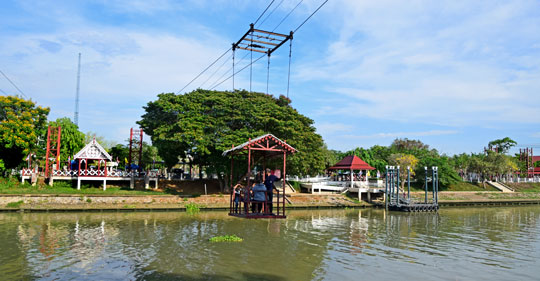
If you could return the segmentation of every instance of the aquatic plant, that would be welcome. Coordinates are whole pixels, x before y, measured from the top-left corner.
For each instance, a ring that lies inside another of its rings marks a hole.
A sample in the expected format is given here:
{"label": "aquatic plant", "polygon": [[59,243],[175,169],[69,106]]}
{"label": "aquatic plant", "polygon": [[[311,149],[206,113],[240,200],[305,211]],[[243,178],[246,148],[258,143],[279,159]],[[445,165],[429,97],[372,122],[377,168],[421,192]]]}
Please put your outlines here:
{"label": "aquatic plant", "polygon": [[185,205],[186,209],[186,212],[190,214],[194,214],[199,212],[200,211],[200,207],[197,204],[193,203],[189,203]]}
{"label": "aquatic plant", "polygon": [[209,239],[210,242],[242,242],[243,240],[243,238],[237,236],[233,234],[234,235],[230,235],[216,236]]}

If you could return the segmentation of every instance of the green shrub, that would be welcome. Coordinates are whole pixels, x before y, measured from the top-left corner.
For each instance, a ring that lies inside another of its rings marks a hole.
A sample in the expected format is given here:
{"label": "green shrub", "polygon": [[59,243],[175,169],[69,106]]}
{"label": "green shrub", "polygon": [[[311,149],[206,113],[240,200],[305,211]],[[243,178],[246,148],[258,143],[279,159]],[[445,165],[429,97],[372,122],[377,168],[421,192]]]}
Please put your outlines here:
{"label": "green shrub", "polygon": [[200,211],[200,207],[197,204],[193,203],[189,203],[185,205],[186,209],[186,212],[190,214],[194,214],[199,212]]}
{"label": "green shrub", "polygon": [[16,202],[11,202],[6,205],[6,207],[11,208],[18,208],[25,202],[21,200]]}
{"label": "green shrub", "polygon": [[92,203],[92,201],[89,197],[86,201],[88,203]]}
{"label": "green shrub", "polygon": [[233,234],[234,235],[229,235],[219,236],[213,237],[208,240],[211,242],[242,242],[243,240],[243,238],[241,238]]}

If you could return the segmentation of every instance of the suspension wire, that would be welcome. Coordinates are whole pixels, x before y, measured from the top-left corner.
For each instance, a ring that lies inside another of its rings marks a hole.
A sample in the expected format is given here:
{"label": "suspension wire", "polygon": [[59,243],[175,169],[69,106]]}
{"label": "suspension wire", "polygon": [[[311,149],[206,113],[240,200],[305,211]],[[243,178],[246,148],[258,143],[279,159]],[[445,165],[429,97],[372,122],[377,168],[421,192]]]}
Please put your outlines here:
{"label": "suspension wire", "polygon": [[0,89],[0,93],[1,92],[6,95],[8,95],[4,90]]}
{"label": "suspension wire", "polygon": [[267,79],[266,92],[267,96],[269,93],[269,78],[270,62],[270,56],[272,55],[268,54],[267,70]]}
{"label": "suspension wire", "polygon": [[234,73],[232,75],[220,82],[212,88],[209,90],[212,90],[218,86],[225,82],[231,78],[232,78],[232,76],[237,74],[244,70],[248,67],[255,63],[265,56],[267,55],[265,54],[263,54],[263,55],[259,57],[251,63],[245,66],[238,71]]}
{"label": "suspension wire", "polygon": [[290,41],[289,61],[288,70],[287,88],[287,98],[289,98],[290,79],[291,66],[292,52],[292,42],[293,38],[291,37],[289,41]]}
{"label": "suspension wire", "polygon": [[[232,82],[232,88],[233,92],[235,91],[235,87],[234,83],[235,81],[234,77],[235,61],[235,51],[236,51],[234,47],[233,49],[232,66],[233,73]],[[228,73],[228,72],[229,71],[225,72]]]}
{"label": "suspension wire", "polygon": [[13,86],[17,89],[20,94],[26,98],[28,98],[16,84],[9,79],[5,73],[0,70],[0,72],[11,84]]}
{"label": "suspension wire", "polygon": [[284,1],[285,0],[281,0],[281,1],[278,5],[274,7],[272,11],[263,19],[259,25],[259,27],[273,14],[276,9],[280,7],[280,6]]}
{"label": "suspension wire", "polygon": [[[229,69],[219,77],[212,83],[211,82],[212,87],[218,83],[226,74],[231,72],[231,69],[233,69],[233,67],[229,67]],[[249,52],[246,52],[244,56],[237,62],[235,60],[235,65],[238,64],[240,64],[249,54]]]}
{"label": "suspension wire", "polygon": [[211,67],[224,56],[230,51],[231,51],[232,48],[230,48],[226,51],[213,62],[200,73],[187,84],[180,90],[176,93],[178,94],[181,92],[193,82],[198,78]]}
{"label": "suspension wire", "polygon": [[299,28],[300,29],[311,17],[325,5],[328,1],[329,0],[325,0],[309,17],[304,20],[305,21],[301,23],[294,31],[295,34]]}
{"label": "suspension wire", "polygon": [[254,26],[266,12],[268,10],[275,0],[272,0],[271,2],[261,14],[254,23]]}
{"label": "suspension wire", "polygon": [[201,88],[217,73],[227,62],[228,62],[232,55],[233,58],[234,56],[234,52],[233,50],[233,54],[226,59],[224,61],[208,78],[198,87]]}
{"label": "suspension wire", "polygon": [[286,20],[289,16],[303,1],[304,0],[300,0],[300,2],[286,15],[272,31],[273,32]]}
{"label": "suspension wire", "polygon": [[[253,47],[252,47],[250,52],[251,56],[250,71],[250,93],[252,90],[252,73],[253,57]],[[253,32],[251,32],[251,42],[253,42]],[[234,73],[233,74],[234,76]]]}
{"label": "suspension wire", "polygon": [[219,78],[214,81],[209,88],[212,89],[216,87],[218,82],[229,73],[230,73],[230,72],[232,68],[229,68],[227,71],[222,74]]}

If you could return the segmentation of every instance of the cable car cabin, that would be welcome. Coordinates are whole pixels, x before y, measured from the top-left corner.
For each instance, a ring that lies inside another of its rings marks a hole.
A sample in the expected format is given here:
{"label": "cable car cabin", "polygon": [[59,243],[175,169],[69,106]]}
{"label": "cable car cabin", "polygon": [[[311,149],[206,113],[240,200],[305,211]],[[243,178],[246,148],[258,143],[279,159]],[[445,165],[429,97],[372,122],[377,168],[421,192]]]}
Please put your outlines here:
{"label": "cable car cabin", "polygon": [[[285,209],[285,203],[286,199],[285,195],[286,161],[287,155],[296,154],[297,150],[283,141],[271,134],[267,134],[250,140],[225,152],[222,155],[231,157],[231,176],[230,181],[231,185],[230,204],[229,215],[244,218],[286,218]],[[245,178],[245,186],[238,186],[239,181],[234,181],[234,161],[242,158],[243,162],[247,154],[247,173],[239,179],[241,180]],[[277,157],[282,159],[283,166],[280,175],[267,175],[266,168],[267,161],[271,160],[275,161]],[[263,171],[261,177],[252,177],[252,169],[257,165],[262,165]],[[273,186],[273,180],[282,180],[283,182],[281,191]],[[270,186],[272,190],[266,190],[266,186],[260,182]]]}

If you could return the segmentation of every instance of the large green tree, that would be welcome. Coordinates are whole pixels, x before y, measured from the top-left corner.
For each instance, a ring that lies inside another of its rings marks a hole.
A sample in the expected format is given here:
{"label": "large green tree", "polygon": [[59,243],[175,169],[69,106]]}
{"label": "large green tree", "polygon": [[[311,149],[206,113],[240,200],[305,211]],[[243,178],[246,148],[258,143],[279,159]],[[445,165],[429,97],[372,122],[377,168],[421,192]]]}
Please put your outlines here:
{"label": "large green tree", "polygon": [[290,100],[282,96],[278,98],[269,95],[241,90],[232,92],[222,91],[197,90],[179,96],[172,93],[160,94],[157,100],[150,102],[144,107],[145,113],[138,123],[152,139],[152,143],[158,148],[160,156],[164,159],[169,167],[177,163],[179,157],[184,157],[188,154],[193,157],[193,162],[206,167],[209,172],[214,172],[222,176],[229,173],[230,160],[222,156],[222,152],[247,140],[267,133],[271,133],[295,147],[299,152],[293,156],[288,158],[287,173],[301,175],[316,174],[325,168],[325,162],[328,158],[323,152],[323,141],[321,136],[316,133],[311,119],[302,115],[290,106]]}
{"label": "large green tree", "polygon": [[16,96],[0,96],[0,166],[7,168],[14,168],[20,165],[28,153],[33,151],[37,146],[39,137],[45,135],[47,120],[47,116],[50,110],[46,108],[36,105],[33,101],[20,98]]}

